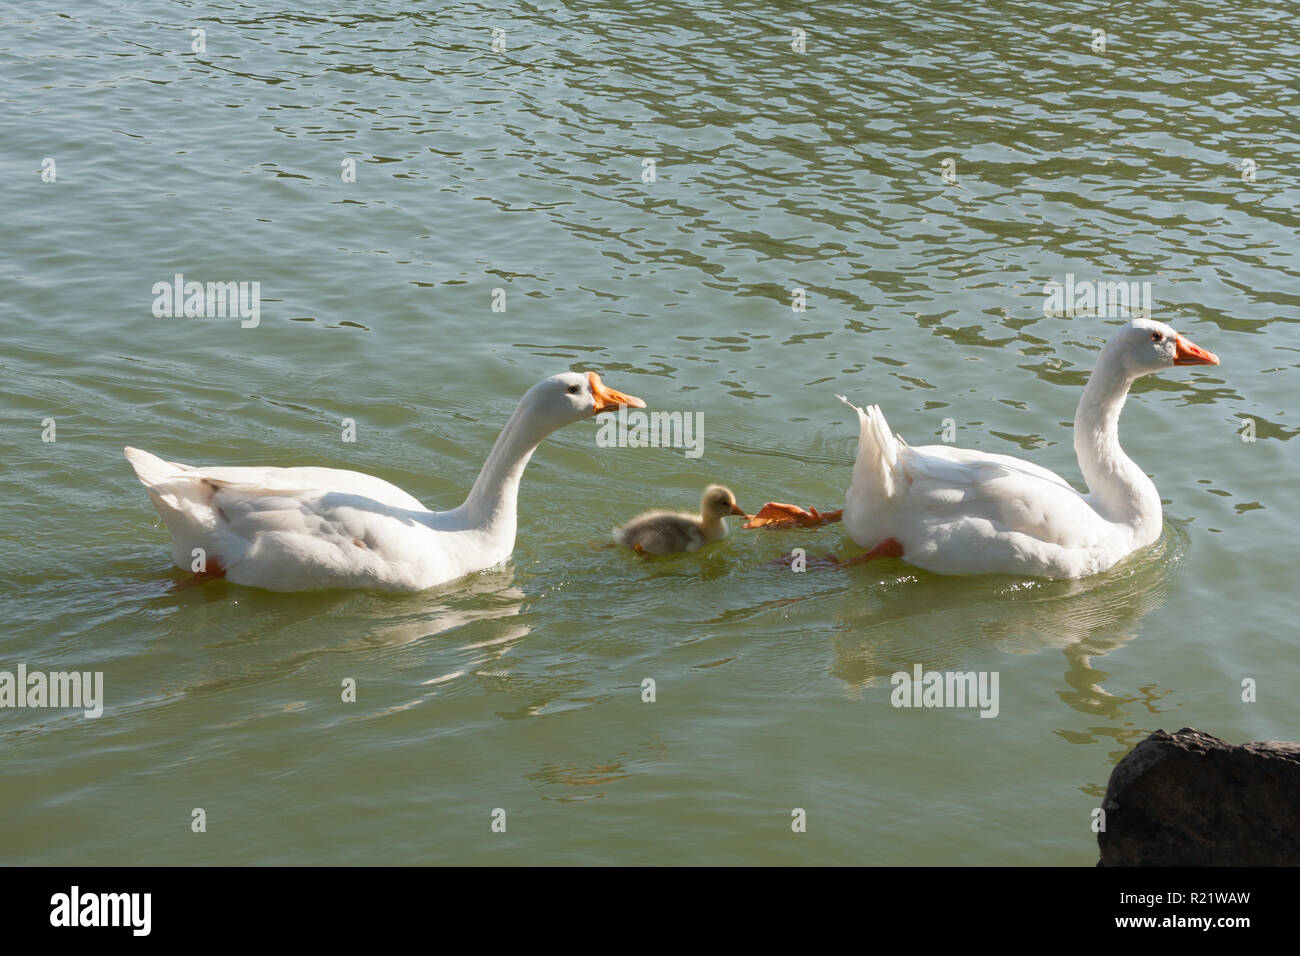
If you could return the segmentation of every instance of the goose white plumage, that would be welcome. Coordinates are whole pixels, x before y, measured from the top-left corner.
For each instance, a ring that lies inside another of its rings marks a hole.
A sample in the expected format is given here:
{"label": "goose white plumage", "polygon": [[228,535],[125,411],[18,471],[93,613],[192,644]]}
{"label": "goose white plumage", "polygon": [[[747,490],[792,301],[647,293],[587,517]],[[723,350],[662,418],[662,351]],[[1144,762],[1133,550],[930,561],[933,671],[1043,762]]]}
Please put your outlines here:
{"label": "goose white plumage", "polygon": [[283,592],[331,588],[373,588],[392,591],[419,591],[501,563],[510,556],[515,542],[517,493],[522,473],[538,444],[555,429],[622,405],[645,407],[643,400],[607,388],[595,373],[561,373],[541,381],[524,395],[497,440],[464,504],[447,512],[432,512],[409,493],[378,477],[353,471],[314,467],[195,467],[169,462],[130,446],[124,452],[172,536],[174,564],[187,570],[194,566],[195,549],[201,549],[209,572],[239,583]]}
{"label": "goose white plumage", "polygon": [[[1105,571],[1130,553],[1154,543],[1162,530],[1160,495],[1147,475],[1125,454],[1118,441],[1118,420],[1131,384],[1142,375],[1179,365],[1218,365],[1218,357],[1185,339],[1168,325],[1148,319],[1132,319],[1102,349],[1079,404],[1074,424],[1074,445],[1088,494],[1077,492],[1065,479],[1042,467],[1015,457],[942,445],[912,447],[892,433],[878,405],[858,409],[860,445],[841,517],[852,540],[870,551],[852,563],[880,557],[899,557],[920,568],[942,574],[1010,573],[1052,578],[1077,578]],[[745,527],[810,525],[837,518],[771,502]]]}

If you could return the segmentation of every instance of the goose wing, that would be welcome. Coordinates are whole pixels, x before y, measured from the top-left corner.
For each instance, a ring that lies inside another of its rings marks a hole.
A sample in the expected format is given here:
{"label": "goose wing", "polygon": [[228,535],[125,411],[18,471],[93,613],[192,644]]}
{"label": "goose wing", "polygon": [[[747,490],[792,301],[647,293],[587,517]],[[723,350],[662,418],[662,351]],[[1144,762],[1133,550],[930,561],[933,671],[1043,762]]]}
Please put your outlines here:
{"label": "goose wing", "polygon": [[988,521],[990,533],[1017,532],[1045,542],[1073,548],[1087,541],[1098,517],[1084,497],[1060,476],[1043,467],[1013,457],[945,446],[902,447],[899,462],[907,483],[904,505],[932,524],[959,521]]}

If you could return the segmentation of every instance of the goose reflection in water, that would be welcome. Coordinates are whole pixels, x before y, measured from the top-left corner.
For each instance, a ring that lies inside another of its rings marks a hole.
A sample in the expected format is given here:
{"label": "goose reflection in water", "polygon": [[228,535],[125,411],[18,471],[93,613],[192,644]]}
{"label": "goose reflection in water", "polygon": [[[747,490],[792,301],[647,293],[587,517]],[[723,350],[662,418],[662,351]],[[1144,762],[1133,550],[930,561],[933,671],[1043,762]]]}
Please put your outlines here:
{"label": "goose reflection in water", "polygon": [[1112,694],[1102,686],[1109,674],[1094,667],[1094,658],[1108,654],[1138,636],[1142,619],[1165,603],[1170,579],[1176,572],[1189,540],[1182,522],[1169,519],[1159,541],[1105,574],[1085,579],[1056,581],[974,578],[959,582],[922,573],[882,579],[875,587],[845,592],[844,605],[836,618],[833,672],[857,696],[921,662],[926,670],[963,671],[997,669],[995,651],[1026,655],[1059,648],[1067,663],[1060,699],[1080,714],[1108,723],[1081,731],[1056,731],[1071,742],[1091,742],[1097,734],[1112,737],[1126,749],[1147,732],[1127,724],[1132,704],[1141,703],[1152,713],[1158,695],[1149,687],[1139,697]]}

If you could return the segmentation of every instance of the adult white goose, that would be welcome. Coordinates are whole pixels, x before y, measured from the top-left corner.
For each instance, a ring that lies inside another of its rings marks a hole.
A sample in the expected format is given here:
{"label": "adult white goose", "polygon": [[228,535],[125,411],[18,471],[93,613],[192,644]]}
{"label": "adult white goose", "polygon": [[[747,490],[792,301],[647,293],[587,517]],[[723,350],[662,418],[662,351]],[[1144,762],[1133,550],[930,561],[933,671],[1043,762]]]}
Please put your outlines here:
{"label": "adult white goose", "polygon": [[497,440],[464,503],[451,511],[431,512],[413,496],[386,481],[364,473],[320,467],[195,467],[169,462],[130,446],[124,451],[172,536],[174,564],[187,570],[195,567],[195,549],[201,549],[208,573],[239,583],[283,592],[330,588],[374,588],[392,591],[417,591],[499,564],[510,556],[515,542],[517,492],[524,468],[540,442],[557,428],[623,405],[645,407],[643,400],[608,389],[594,372],[558,374],[542,381],[525,393]]}
{"label": "adult white goose", "polygon": [[[891,432],[878,406],[857,409],[860,428],[858,454],[841,517],[852,540],[870,551],[848,564],[884,557],[899,557],[920,568],[943,574],[1007,573],[1056,578],[1077,578],[1104,571],[1127,555],[1156,541],[1163,526],[1160,499],[1154,484],[1123,451],[1118,440],[1118,419],[1131,384],[1140,376],[1178,365],[1218,365],[1219,359],[1159,321],[1135,319],[1122,326],[1101,351],[1077,409],[1073,443],[1089,494],[1078,493],[1067,481],[1043,467],[1009,456],[939,445],[912,448]],[[840,519],[840,512],[825,514],[770,502],[745,527],[809,525]]]}

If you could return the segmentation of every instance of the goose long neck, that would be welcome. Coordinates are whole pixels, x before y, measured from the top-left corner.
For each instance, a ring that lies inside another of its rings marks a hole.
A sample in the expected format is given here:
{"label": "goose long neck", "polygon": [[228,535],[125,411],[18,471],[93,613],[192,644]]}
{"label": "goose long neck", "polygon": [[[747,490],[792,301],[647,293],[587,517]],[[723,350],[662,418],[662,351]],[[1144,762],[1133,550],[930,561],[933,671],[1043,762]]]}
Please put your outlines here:
{"label": "goose long neck", "polygon": [[513,539],[516,517],[518,487],[525,468],[533,453],[548,433],[533,422],[522,401],[498,437],[462,507],[470,525],[508,534]]}
{"label": "goose long neck", "polygon": [[1118,421],[1134,377],[1127,371],[1112,348],[1104,348],[1084,391],[1076,413],[1074,432],[1074,445],[1082,474],[1089,488],[1092,506],[1100,515],[1110,521],[1131,525],[1140,537],[1154,538],[1158,534],[1161,517],[1160,499],[1154,485],[1142,470],[1123,451],[1118,439]]}

